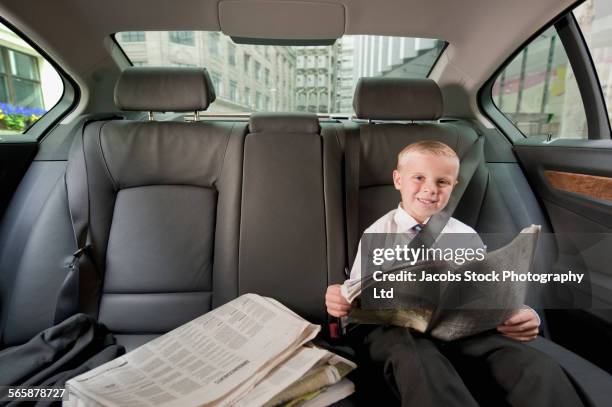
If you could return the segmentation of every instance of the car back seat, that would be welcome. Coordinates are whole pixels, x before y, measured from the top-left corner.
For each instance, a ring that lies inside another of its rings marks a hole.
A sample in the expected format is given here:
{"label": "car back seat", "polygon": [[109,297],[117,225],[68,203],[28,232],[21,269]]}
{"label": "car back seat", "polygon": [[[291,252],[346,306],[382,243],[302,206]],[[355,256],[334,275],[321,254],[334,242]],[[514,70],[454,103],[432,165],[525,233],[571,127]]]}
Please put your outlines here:
{"label": "car back seat", "polygon": [[[343,180],[343,149],[346,145],[345,131],[358,131],[360,147],[359,205],[359,233],[375,219],[396,206],[400,197],[390,183],[398,151],[409,142],[430,138],[446,142],[462,156],[478,135],[467,126],[434,122],[443,112],[440,92],[432,81],[380,79],[359,82],[354,105],[359,118],[371,121],[357,125],[320,125],[313,114],[254,114],[248,126],[242,123],[105,121],[92,123],[85,128],[84,143],[90,196],[92,255],[104,278],[98,318],[117,334],[119,341],[131,349],[247,291],[275,297],[314,322],[325,322],[324,293],[327,284],[341,281],[346,261]],[[62,180],[54,189],[35,224],[17,273],[3,338],[5,344],[21,343],[53,323],[54,305],[71,253],[75,250],[66,196],[66,187]],[[116,90],[116,99],[121,109],[141,111],[181,111],[204,110],[214,99],[214,92],[205,70],[137,69],[124,71]],[[481,165],[455,215],[480,232],[518,230],[529,220],[511,215],[485,163]],[[605,391],[588,383],[604,383],[609,376],[566,351],[555,346],[555,356],[565,368],[579,373],[572,377],[587,394]],[[373,123],[379,121],[429,121],[421,123]],[[550,342],[539,340],[537,345],[548,350]]]}

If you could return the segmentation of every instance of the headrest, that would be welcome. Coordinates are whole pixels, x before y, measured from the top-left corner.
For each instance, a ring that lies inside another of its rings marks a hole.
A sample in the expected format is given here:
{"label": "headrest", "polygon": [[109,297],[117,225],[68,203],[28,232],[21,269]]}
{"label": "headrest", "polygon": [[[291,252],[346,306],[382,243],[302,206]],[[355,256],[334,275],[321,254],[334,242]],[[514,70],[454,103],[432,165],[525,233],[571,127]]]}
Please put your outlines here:
{"label": "headrest", "polygon": [[169,68],[161,67],[131,67],[124,70],[121,74],[114,90],[114,98],[116,106],[123,110],[143,111],[174,112],[198,111],[205,110],[216,98],[214,89],[206,68],[198,68],[176,67]]}
{"label": "headrest", "polygon": [[360,78],[356,86],[353,102],[353,105],[357,118],[376,120],[435,120],[441,117],[443,112],[442,94],[437,84],[431,79],[385,78]]}
{"label": "headrest", "polygon": [[316,115],[311,113],[278,113],[253,113],[250,118],[249,125],[249,130],[251,133],[266,132],[279,132],[302,133],[318,133],[320,128],[318,119]]}

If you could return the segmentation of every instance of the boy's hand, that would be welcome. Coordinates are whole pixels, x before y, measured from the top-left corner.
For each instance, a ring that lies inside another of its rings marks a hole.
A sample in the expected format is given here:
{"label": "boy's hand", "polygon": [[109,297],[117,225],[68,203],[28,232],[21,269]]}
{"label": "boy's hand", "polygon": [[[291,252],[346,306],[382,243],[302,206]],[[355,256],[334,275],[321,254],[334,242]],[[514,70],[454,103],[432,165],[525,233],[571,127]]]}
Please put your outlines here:
{"label": "boy's hand", "polygon": [[325,297],[327,312],[331,315],[335,317],[342,317],[346,316],[351,308],[351,304],[342,296],[340,288],[342,285],[337,284],[328,286]]}
{"label": "boy's hand", "polygon": [[529,308],[522,309],[509,318],[501,325],[497,325],[497,330],[505,336],[522,342],[530,341],[536,338],[538,334],[540,321],[535,311]]}

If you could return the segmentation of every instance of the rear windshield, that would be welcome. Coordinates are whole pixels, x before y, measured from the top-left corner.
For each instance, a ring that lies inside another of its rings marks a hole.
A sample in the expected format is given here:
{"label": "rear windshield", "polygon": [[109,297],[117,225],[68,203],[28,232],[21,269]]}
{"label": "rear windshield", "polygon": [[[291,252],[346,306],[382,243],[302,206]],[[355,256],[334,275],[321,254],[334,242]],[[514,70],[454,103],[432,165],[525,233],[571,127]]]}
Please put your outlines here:
{"label": "rear windshield", "polygon": [[294,46],[244,45],[234,43],[230,37],[218,32],[188,31],[133,31],[116,33],[115,38],[134,66],[195,66],[208,68],[218,98],[207,111],[217,113],[247,113],[257,111],[304,111],[322,114],[353,115],[352,101],[356,80],[361,77],[396,77],[423,78],[427,76],[446,43],[440,40],[402,37],[364,36],[345,36],[329,46]]}

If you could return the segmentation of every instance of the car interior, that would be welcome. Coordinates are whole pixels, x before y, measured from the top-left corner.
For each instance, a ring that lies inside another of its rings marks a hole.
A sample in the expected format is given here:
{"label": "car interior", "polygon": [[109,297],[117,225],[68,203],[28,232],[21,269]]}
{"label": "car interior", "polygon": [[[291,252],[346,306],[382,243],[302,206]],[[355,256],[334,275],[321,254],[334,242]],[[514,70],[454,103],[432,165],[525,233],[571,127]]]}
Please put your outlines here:
{"label": "car interior", "polygon": [[[21,344],[58,321],[58,298],[66,294],[66,277],[75,252],[86,250],[90,262],[80,277],[79,307],[105,325],[129,351],[243,294],[254,293],[275,298],[306,319],[326,327],[331,320],[325,309],[325,287],[345,280],[364,229],[400,202],[391,177],[399,150],[412,142],[430,139],[446,142],[462,159],[476,141],[484,140],[484,154],[453,216],[475,229],[491,249],[508,242],[494,240],[495,233],[511,238],[533,223],[552,238],[539,246],[535,266],[548,272],[581,268],[589,271],[590,292],[559,292],[553,306],[534,306],[542,321],[540,337],[528,344],[550,355],[563,367],[586,405],[605,406],[612,398],[612,270],[612,146],[609,116],[612,93],[612,67],[603,75],[576,10],[601,1],[543,0],[535,2],[487,1],[245,0],[124,1],[108,0],[104,2],[0,0],[1,23],[55,68],[62,88],[56,102],[24,129],[0,134],[0,343],[3,348]],[[277,92],[250,111],[214,110],[233,97],[231,81],[220,85],[215,66],[204,59],[196,66],[142,66],[118,33],[187,31],[221,34],[250,47],[320,47],[337,43],[344,36],[413,37],[443,41],[421,77],[361,75],[350,89],[349,114],[277,107]],[[582,109],[564,110],[566,123],[556,127],[556,115],[546,113],[546,91],[530,114],[504,109],[512,103],[518,105],[531,80],[551,89],[550,95],[575,95]],[[575,89],[549,78],[556,56],[549,53],[539,75],[524,71],[530,62],[525,47],[544,36],[556,53],[563,50]],[[7,84],[17,76],[2,73]],[[511,70],[522,73],[511,83]],[[0,35],[0,48],[9,46]]]}

